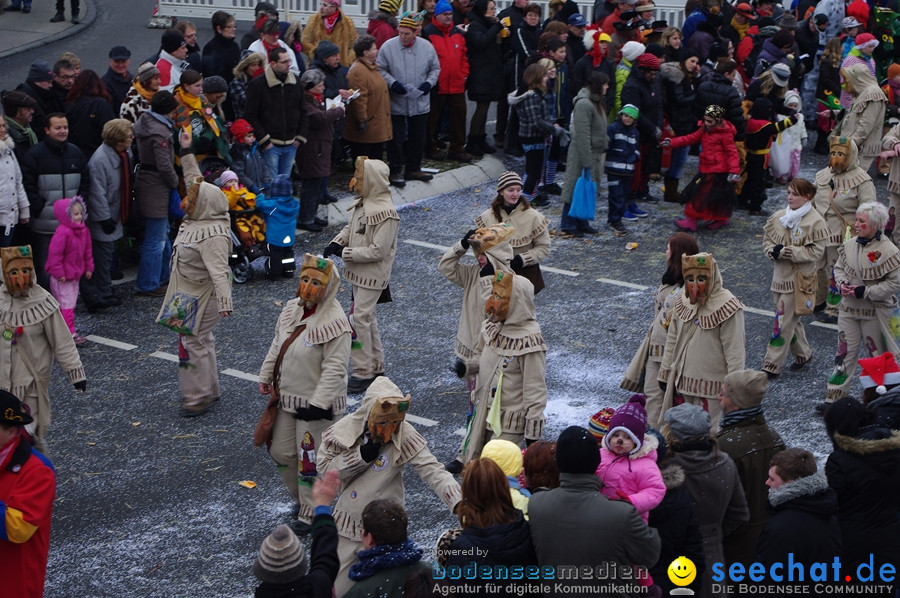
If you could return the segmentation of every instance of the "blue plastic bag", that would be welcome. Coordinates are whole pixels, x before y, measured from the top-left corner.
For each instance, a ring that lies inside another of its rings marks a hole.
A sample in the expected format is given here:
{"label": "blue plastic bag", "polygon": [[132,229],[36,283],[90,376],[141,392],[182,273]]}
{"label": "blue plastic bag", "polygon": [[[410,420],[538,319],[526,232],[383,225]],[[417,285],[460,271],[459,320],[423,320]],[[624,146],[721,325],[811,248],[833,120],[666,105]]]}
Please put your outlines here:
{"label": "blue plastic bag", "polygon": [[594,220],[596,207],[596,185],[591,176],[590,169],[583,169],[582,176],[578,178],[574,188],[572,200],[569,210],[569,216],[573,218],[584,220]]}

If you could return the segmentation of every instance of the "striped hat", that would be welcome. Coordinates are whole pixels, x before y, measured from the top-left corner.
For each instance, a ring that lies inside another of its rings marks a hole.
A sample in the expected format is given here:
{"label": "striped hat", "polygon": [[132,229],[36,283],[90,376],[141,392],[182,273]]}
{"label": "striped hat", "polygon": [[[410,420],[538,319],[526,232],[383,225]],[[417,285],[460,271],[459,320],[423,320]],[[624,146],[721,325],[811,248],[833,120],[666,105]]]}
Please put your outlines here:
{"label": "striped hat", "polygon": [[408,28],[414,30],[418,29],[420,22],[414,18],[410,16],[405,16],[399,21],[398,28],[403,27]]}
{"label": "striped hat", "polygon": [[252,567],[254,575],[261,581],[276,584],[285,584],[301,578],[306,573],[307,561],[305,553],[299,540],[288,525],[279,525],[264,541],[260,548],[258,556]]}
{"label": "striped hat", "polygon": [[614,409],[607,407],[594,414],[590,419],[588,429],[597,441],[598,445],[601,444],[603,439],[608,432],[610,420],[615,413]]}
{"label": "striped hat", "polygon": [[400,0],[382,0],[378,4],[378,9],[384,12],[391,14],[395,14],[399,9],[401,3]]}
{"label": "striped hat", "polygon": [[506,171],[499,178],[497,186],[497,191],[499,192],[508,187],[514,185],[518,185],[521,187],[523,184],[521,177],[516,172],[510,171]]}

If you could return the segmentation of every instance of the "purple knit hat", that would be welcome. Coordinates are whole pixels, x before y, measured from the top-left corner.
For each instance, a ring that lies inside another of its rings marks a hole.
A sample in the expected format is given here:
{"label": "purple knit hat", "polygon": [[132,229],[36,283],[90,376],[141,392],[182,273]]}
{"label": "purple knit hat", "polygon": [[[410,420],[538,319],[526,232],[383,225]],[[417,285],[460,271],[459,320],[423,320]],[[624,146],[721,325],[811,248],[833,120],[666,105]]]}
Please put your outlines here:
{"label": "purple knit hat", "polygon": [[635,444],[635,448],[629,454],[634,453],[640,449],[647,429],[647,416],[645,408],[646,398],[644,394],[634,394],[625,405],[616,410],[609,422],[609,429],[603,440],[604,447],[610,450],[609,441],[610,436],[618,430],[625,431]]}

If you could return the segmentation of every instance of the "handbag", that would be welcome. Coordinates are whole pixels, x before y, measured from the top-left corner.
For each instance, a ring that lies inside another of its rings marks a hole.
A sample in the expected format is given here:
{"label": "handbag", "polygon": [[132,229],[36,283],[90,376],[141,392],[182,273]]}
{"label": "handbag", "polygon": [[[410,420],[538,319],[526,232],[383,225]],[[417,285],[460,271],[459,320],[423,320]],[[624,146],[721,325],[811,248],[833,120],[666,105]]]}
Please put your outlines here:
{"label": "handbag", "polygon": [[170,189],[169,206],[169,216],[174,219],[183,219],[185,215],[184,211],[181,207],[181,203],[182,199],[177,189]]}
{"label": "handbag", "polygon": [[817,273],[805,274],[794,264],[792,264],[794,277],[794,310],[797,315],[809,315],[813,313],[815,303],[817,288]]}
{"label": "handbag", "polygon": [[596,184],[593,180],[590,173],[590,169],[582,169],[582,175],[577,180],[574,189],[572,199],[569,210],[569,216],[573,218],[584,220],[593,220],[595,216],[596,206]]}
{"label": "handbag", "polygon": [[280,400],[280,393],[278,387],[283,359],[288,348],[305,329],[307,325],[303,324],[296,328],[290,336],[285,340],[280,349],[273,368],[273,378],[272,391],[265,408],[254,430],[253,441],[254,445],[258,447],[264,444],[271,446],[272,434],[277,413],[277,407]]}
{"label": "handbag", "polygon": [[194,336],[199,325],[201,317],[212,294],[212,286],[201,292],[198,296],[183,290],[177,290],[167,295],[155,322],[182,335]]}

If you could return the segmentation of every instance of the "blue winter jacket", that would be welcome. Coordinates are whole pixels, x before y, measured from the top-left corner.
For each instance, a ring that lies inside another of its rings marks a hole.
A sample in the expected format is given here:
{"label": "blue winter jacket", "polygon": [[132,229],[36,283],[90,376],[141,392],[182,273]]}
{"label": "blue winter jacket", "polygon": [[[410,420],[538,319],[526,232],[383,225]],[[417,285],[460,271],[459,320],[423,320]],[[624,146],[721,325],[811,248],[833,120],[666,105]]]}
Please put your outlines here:
{"label": "blue winter jacket", "polygon": [[266,240],[269,244],[280,247],[290,247],[294,244],[296,228],[296,221],[300,208],[299,201],[291,196],[269,197],[261,195],[256,197],[256,206],[266,220]]}

